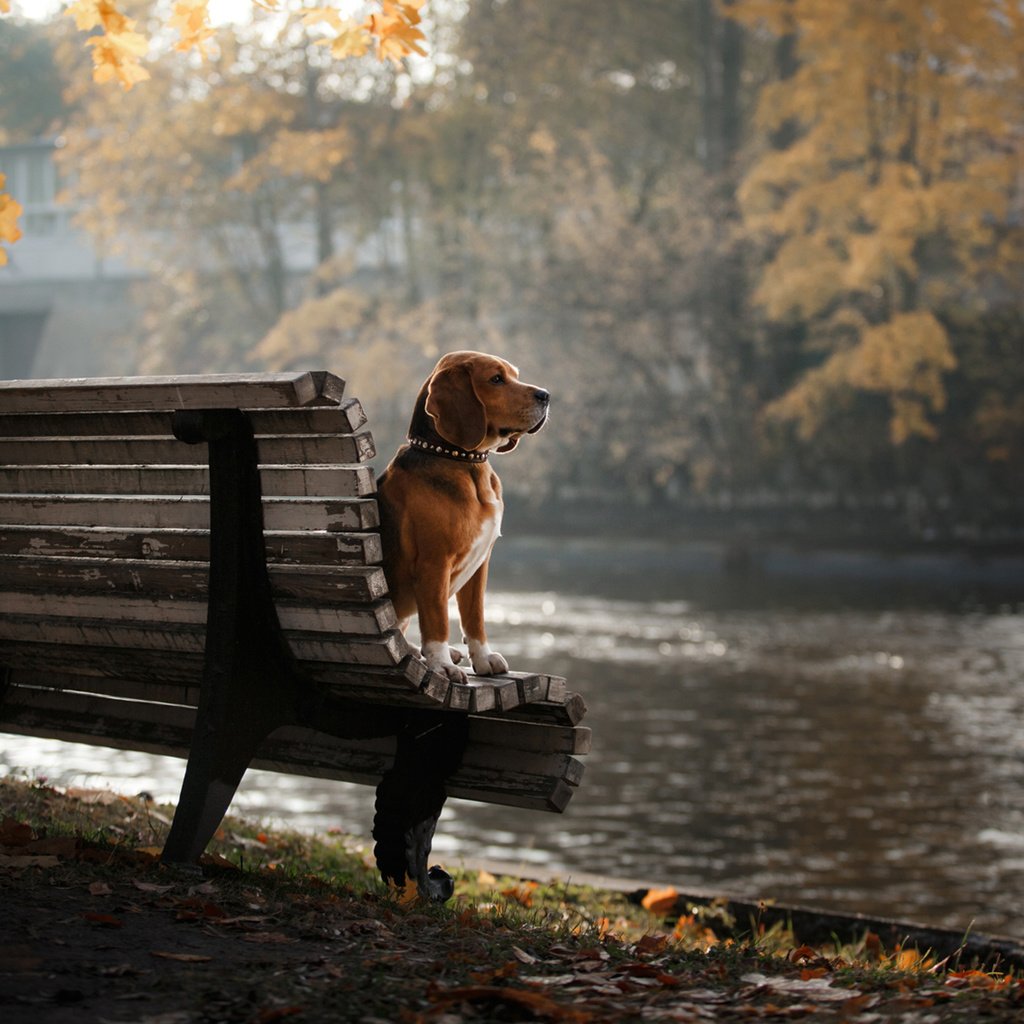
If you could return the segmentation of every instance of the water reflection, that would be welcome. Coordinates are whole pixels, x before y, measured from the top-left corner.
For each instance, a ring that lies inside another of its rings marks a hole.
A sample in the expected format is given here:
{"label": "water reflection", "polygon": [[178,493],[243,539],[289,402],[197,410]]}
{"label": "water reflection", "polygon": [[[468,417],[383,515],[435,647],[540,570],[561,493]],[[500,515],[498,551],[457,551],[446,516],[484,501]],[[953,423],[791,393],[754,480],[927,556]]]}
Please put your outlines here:
{"label": "water reflection", "polygon": [[[691,554],[619,552],[537,545],[512,545],[496,566],[490,604],[493,642],[516,666],[563,674],[586,696],[595,741],[583,786],[564,817],[452,801],[444,817],[436,849],[439,857],[483,857],[741,894],[1014,933],[1024,904],[1024,762],[1022,758],[1024,617],[1009,586],[994,609],[979,603],[979,581],[950,580],[938,569],[899,584],[866,573],[779,575],[732,582]],[[105,778],[116,788],[148,790],[175,799],[181,763],[0,736],[0,761],[78,784]],[[363,788],[251,772],[235,807],[310,828],[340,827],[368,837],[373,795]]]}

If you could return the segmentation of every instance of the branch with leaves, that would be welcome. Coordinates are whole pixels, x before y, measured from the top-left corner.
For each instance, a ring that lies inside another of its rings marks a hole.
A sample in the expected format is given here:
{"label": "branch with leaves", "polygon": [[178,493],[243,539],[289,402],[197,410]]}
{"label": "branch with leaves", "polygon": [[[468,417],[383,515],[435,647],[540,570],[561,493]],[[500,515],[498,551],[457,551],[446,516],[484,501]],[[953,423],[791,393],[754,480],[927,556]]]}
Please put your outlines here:
{"label": "branch with leaves", "polygon": [[[361,21],[344,18],[334,6],[323,6],[303,12],[303,22],[308,26],[324,26],[328,34],[317,42],[329,47],[335,59],[363,56],[373,49],[379,59],[399,63],[412,53],[425,56],[421,11],[427,0],[377,0],[379,9],[369,14]],[[73,18],[78,30],[91,33],[85,42],[92,52],[94,80],[100,83],[118,82],[126,91],[151,77],[143,62],[150,48],[150,40],[138,30],[136,21],[124,14],[120,0],[72,0],[63,13]],[[176,0],[164,25],[178,36],[173,49],[184,52],[195,51],[205,58],[214,32],[210,19],[207,0]],[[22,207],[3,189],[0,175],[0,241],[11,243],[21,236],[17,221]],[[270,11],[279,11],[280,0],[252,0],[254,6]],[[10,14],[10,0],[0,0],[0,14]],[[7,252],[0,247],[0,266],[7,262]]]}
{"label": "branch with leaves", "polygon": [[[378,58],[399,62],[412,53],[425,55],[420,11],[427,0],[379,0],[380,9],[360,21],[344,18],[334,6],[319,7],[306,12],[303,19],[307,25],[324,24],[332,34],[323,41],[337,59],[363,55],[375,47]],[[86,44],[92,48],[95,81],[102,82],[117,80],[126,90],[150,77],[142,62],[148,50],[148,39],[136,30],[136,22],[123,13],[117,0],[75,0],[64,10],[82,31],[101,30],[89,37]],[[181,51],[196,50],[204,55],[214,32],[210,22],[208,0],[177,0],[165,25],[179,36],[174,48]],[[252,0],[255,6],[277,12],[280,0]]]}

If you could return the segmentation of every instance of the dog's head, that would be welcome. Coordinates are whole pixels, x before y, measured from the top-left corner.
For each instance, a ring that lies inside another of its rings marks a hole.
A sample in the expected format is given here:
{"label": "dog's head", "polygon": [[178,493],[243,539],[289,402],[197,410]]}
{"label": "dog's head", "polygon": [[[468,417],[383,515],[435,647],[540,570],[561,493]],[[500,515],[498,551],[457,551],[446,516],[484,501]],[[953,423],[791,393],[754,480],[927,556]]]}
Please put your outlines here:
{"label": "dog's head", "polygon": [[549,406],[549,392],[538,386],[521,382],[517,368],[503,359],[474,351],[456,351],[443,356],[424,385],[425,409],[439,435],[450,443],[471,451],[495,450],[500,453],[512,451],[524,433],[535,433],[545,424]]}

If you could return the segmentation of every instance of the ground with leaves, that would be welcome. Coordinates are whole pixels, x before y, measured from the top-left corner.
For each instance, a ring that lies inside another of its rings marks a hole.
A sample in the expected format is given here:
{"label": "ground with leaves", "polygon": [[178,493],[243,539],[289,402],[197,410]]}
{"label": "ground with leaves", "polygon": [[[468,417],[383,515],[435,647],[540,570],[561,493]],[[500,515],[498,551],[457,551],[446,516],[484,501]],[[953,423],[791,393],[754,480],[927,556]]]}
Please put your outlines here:
{"label": "ground with leaves", "polygon": [[936,965],[915,951],[884,951],[869,934],[855,949],[831,950],[796,946],[783,931],[723,937],[729,923],[707,917],[664,918],[654,898],[646,909],[615,893],[497,878],[482,872],[459,878],[457,898],[443,908],[400,899],[380,887],[364,856],[344,836],[318,840],[295,834],[268,834],[242,822],[227,822],[202,872],[165,868],[156,856],[167,827],[167,812],[109,793],[58,791],[44,785],[0,780],[0,884],[5,921],[0,940],[0,1016],[7,1024],[97,1021],[173,1024],[192,1022],[350,1021],[354,1022],[569,1021],[727,1021],[807,1019],[865,1024],[876,1022],[1012,1021],[1024,1015],[1024,979],[948,963]]}

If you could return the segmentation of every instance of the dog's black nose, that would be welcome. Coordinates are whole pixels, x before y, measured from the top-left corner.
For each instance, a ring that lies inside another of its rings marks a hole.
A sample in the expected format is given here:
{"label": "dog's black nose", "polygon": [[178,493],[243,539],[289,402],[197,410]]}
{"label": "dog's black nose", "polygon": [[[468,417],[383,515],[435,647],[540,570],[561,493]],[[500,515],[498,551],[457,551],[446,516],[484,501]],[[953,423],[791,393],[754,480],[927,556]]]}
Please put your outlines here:
{"label": "dog's black nose", "polygon": [[548,404],[550,399],[550,395],[548,391],[543,389],[535,389],[534,394],[535,400],[542,404]]}

